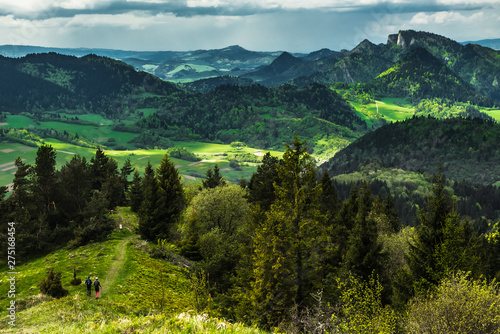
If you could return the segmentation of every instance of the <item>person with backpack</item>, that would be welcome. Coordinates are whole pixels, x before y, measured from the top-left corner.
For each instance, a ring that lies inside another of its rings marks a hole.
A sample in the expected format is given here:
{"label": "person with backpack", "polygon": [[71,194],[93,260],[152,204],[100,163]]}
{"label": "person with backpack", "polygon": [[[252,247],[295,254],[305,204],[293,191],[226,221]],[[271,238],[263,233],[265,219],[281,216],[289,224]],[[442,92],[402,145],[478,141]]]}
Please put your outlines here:
{"label": "person with backpack", "polygon": [[98,299],[99,295],[99,290],[101,286],[100,281],[99,283],[98,277],[96,277],[94,283],[94,287],[96,294],[96,299]]}
{"label": "person with backpack", "polygon": [[91,296],[91,292],[92,282],[90,278],[90,276],[88,276],[87,280],[85,282],[87,289],[87,295],[90,296]]}

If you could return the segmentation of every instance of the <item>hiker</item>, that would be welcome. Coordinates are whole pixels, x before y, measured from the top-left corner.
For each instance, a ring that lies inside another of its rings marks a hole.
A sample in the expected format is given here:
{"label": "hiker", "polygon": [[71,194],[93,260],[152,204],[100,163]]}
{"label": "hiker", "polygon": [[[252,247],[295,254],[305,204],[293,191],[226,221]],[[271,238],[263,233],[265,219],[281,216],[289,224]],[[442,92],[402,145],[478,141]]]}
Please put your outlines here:
{"label": "hiker", "polygon": [[96,294],[96,299],[98,299],[99,295],[99,289],[101,285],[98,279],[98,277],[96,277],[94,282],[94,286]]}
{"label": "hiker", "polygon": [[90,274],[85,282],[87,289],[87,295],[90,296],[91,296],[91,292],[92,282],[90,278]]}

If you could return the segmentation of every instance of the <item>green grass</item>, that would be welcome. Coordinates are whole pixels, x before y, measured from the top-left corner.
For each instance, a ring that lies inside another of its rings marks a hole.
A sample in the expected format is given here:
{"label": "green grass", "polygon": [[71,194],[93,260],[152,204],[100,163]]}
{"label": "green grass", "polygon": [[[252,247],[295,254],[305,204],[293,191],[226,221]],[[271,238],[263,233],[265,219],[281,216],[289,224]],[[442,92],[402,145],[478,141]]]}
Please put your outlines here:
{"label": "green grass", "polygon": [[[372,108],[375,108],[376,113],[378,105],[378,112],[383,115],[385,119],[392,122],[397,121],[404,120],[413,116],[415,112],[414,108],[407,104],[404,99],[392,98],[383,98],[379,101],[377,101],[377,105],[373,104]],[[397,102],[398,104],[393,103]]]}
{"label": "green grass", "polygon": [[[74,133],[94,141],[96,144],[107,145],[109,139],[114,139],[116,144],[124,146],[128,148],[133,148],[134,146],[128,142],[137,135],[133,133],[114,131],[111,125],[101,126],[71,124],[60,122],[39,122],[39,124],[33,120],[25,116],[17,115],[8,115],[6,122],[8,127],[17,128],[25,128],[52,129]],[[100,120],[102,118],[95,118],[96,120]]]}
{"label": "green grass", "polygon": [[[237,183],[242,177],[248,180],[256,169],[257,163],[240,163],[242,171],[238,171],[229,167],[229,159],[231,154],[244,153],[257,154],[259,157],[266,152],[247,147],[237,149],[229,145],[195,142],[172,142],[176,146],[184,147],[207,161],[192,165],[193,162],[174,158],[170,158],[178,168],[179,173],[188,177],[182,177],[185,184],[201,181],[200,177],[204,177],[208,168],[213,168],[216,162],[220,169],[230,169],[221,171],[221,175],[230,182]],[[24,163],[35,164],[37,148],[30,147],[15,143],[0,142],[0,165],[10,164],[0,168],[0,186],[11,184],[16,170],[15,168],[9,169],[18,156],[24,159]],[[128,157],[133,167],[142,174],[149,160],[156,169],[167,151],[158,149],[154,150],[131,149],[125,151],[105,150],[106,154],[117,160],[120,168]],[[95,154],[95,149],[81,147],[54,139],[45,139],[45,143],[51,145],[56,151],[56,169],[60,169],[62,165],[70,161],[76,153],[84,157],[89,161]],[[271,151],[271,155],[281,157],[282,151]],[[197,180],[192,180],[193,176]]]}
{"label": "green grass", "polygon": [[[234,324],[224,320],[193,311],[194,307],[188,271],[163,260],[153,259],[144,251],[148,246],[146,242],[140,241],[133,231],[137,224],[137,216],[128,208],[119,208],[114,213],[116,228],[109,238],[102,242],[94,243],[71,250],[64,247],[47,255],[29,260],[17,266],[16,285],[16,327],[11,327],[8,322],[6,305],[11,301],[7,296],[9,285],[5,282],[8,277],[6,269],[0,272],[0,333],[131,333],[137,331],[143,333],[193,333],[197,332],[210,333],[220,332],[229,333],[265,333],[252,327],[247,327],[239,323]],[[39,293],[38,283],[45,278],[45,271],[49,266],[62,273],[63,287],[69,290],[69,295],[60,299],[54,299]],[[86,296],[86,289],[83,284],[76,286],[68,284],[73,274],[73,268],[78,268],[77,276],[83,280],[88,276],[99,276],[102,286],[99,300]],[[117,228],[121,222],[123,229]]]}
{"label": "green grass", "polygon": [[362,104],[350,101],[351,104],[355,109],[360,117],[366,122],[369,127],[373,125],[373,120],[384,118],[387,122],[392,122],[404,120],[413,116],[415,112],[414,108],[403,99],[399,98],[383,98],[374,103]]}
{"label": "green grass", "polygon": [[490,116],[497,121],[499,121],[500,123],[500,109],[492,108],[479,108],[480,111],[485,113]]}

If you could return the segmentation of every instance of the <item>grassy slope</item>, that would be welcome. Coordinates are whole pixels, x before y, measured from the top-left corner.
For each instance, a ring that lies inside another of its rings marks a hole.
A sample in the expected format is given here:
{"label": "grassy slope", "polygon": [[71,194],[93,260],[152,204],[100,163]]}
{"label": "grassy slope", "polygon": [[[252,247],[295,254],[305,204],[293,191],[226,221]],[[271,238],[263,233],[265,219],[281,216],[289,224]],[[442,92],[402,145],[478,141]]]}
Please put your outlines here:
{"label": "grassy slope", "polygon": [[355,108],[361,118],[366,121],[368,126],[372,126],[372,120],[382,118],[389,122],[400,121],[413,116],[415,112],[414,108],[403,99],[395,98],[383,98],[374,103],[362,104],[350,101],[351,105]]}
{"label": "grassy slope", "polygon": [[[0,332],[11,333],[85,333],[89,332],[102,333],[130,333],[136,330],[142,333],[170,333],[215,332],[219,328],[226,328],[225,333],[261,333],[257,329],[246,327],[241,324],[232,324],[222,319],[213,318],[193,312],[193,299],[187,271],[164,261],[152,259],[143,251],[145,245],[133,232],[137,222],[136,216],[126,208],[120,208],[113,215],[116,221],[117,228],[106,241],[87,245],[73,250],[63,248],[48,255],[27,261],[17,266],[16,297],[17,310],[16,317],[16,328],[8,325],[6,307],[9,301],[6,297],[8,289],[6,270],[0,271]],[[49,266],[62,273],[63,286],[69,290],[69,295],[58,300],[39,294],[38,282],[45,277],[45,270]],[[99,276],[103,286],[99,300],[87,297],[84,285],[74,286],[69,284],[73,272],[73,268],[77,268],[77,276],[83,281],[87,275]],[[162,298],[165,306],[162,311],[159,302]],[[117,227],[121,222],[123,226],[122,230]],[[163,273],[160,281],[160,269]]]}

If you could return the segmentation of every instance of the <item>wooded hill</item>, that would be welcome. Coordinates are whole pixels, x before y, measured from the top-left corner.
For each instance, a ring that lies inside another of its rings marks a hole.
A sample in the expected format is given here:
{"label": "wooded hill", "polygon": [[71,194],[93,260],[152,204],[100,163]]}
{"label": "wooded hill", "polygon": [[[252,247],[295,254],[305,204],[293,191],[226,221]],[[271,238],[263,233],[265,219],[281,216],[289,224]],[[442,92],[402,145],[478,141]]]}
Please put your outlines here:
{"label": "wooded hill", "polygon": [[395,168],[432,174],[436,172],[439,163],[443,164],[443,169],[449,179],[460,180],[464,179],[476,184],[491,184],[500,181],[500,171],[497,167],[500,162],[500,153],[498,149],[500,142],[500,124],[475,118],[453,118],[440,120],[429,117],[416,117],[400,122],[388,124],[365,135],[335,155],[324,167],[333,175],[348,173],[358,170],[362,166],[375,162],[382,167]]}
{"label": "wooded hill", "polygon": [[132,67],[122,62],[107,58],[94,55],[88,55],[81,58],[50,53],[48,54],[33,54],[19,59],[0,57],[1,78],[0,83],[0,106],[2,110],[17,114],[22,112],[41,113],[45,111],[70,110],[82,113],[101,113],[111,117],[119,117],[126,110],[132,107],[140,93],[161,94],[171,94],[179,90],[175,85],[161,80],[150,74],[137,71]]}

